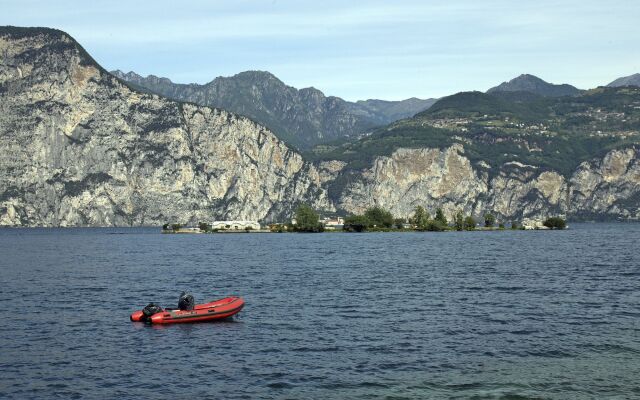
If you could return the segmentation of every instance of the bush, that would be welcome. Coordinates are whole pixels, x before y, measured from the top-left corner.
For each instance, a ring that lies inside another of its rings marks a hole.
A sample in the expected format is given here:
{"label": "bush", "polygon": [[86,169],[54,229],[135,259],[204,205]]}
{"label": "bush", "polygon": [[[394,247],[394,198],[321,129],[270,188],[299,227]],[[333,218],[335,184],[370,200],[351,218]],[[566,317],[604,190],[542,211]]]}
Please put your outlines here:
{"label": "bush", "polygon": [[171,226],[167,223],[165,223],[164,225],[163,223],[162,230],[169,230],[169,226]]}
{"label": "bush", "polygon": [[484,216],[485,223],[485,227],[493,227],[495,223],[495,216],[489,213],[486,213]]}
{"label": "bush", "polygon": [[439,232],[444,231],[448,229],[448,225],[444,224],[441,221],[433,219],[435,220],[430,220],[427,225],[426,228],[427,231],[434,231]]}
{"label": "bush", "polygon": [[435,221],[437,221],[441,223],[442,225],[447,226],[448,224],[448,222],[445,216],[444,215],[443,211],[441,208],[437,208],[435,217]]}
{"label": "bush", "polygon": [[198,225],[200,230],[204,232],[208,232],[211,231],[211,225],[208,224],[203,222],[200,222]]}
{"label": "bush", "polygon": [[350,232],[362,232],[368,230],[366,229],[370,226],[370,222],[365,215],[353,215],[345,218],[344,223],[343,230]]}
{"label": "bush", "polygon": [[543,223],[543,225],[551,229],[565,229],[566,225],[566,221],[562,218],[558,217],[551,217],[546,219]]}
{"label": "bush", "polygon": [[324,227],[319,221],[319,216],[314,209],[304,203],[297,208],[296,213],[296,220],[295,231],[302,232],[320,232],[324,231]]}
{"label": "bush", "polygon": [[369,223],[369,227],[375,227],[390,228],[393,226],[394,220],[393,215],[388,211],[380,207],[376,206],[366,210],[364,216],[368,219]]}
{"label": "bush", "polygon": [[498,227],[500,230],[504,230],[505,228],[505,227],[504,223],[499,223]]}
{"label": "bush", "polygon": [[518,223],[515,221],[511,221],[511,229],[513,230],[517,230],[518,228]]}
{"label": "bush", "polygon": [[462,211],[458,211],[454,216],[454,226],[457,231],[461,231],[464,230],[464,217]]}
{"label": "bush", "polygon": [[464,221],[464,226],[465,230],[471,231],[476,229],[476,223],[475,219],[471,216],[467,216]]}
{"label": "bush", "polygon": [[182,225],[180,224],[171,224],[171,228],[173,231],[177,231],[181,229],[182,227]]}

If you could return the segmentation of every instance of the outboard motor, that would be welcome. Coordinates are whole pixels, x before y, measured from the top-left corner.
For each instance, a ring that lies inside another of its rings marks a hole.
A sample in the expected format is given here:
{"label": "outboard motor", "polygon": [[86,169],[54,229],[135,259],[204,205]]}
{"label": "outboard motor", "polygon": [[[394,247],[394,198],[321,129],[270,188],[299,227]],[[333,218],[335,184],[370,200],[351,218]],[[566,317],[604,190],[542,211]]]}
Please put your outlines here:
{"label": "outboard motor", "polygon": [[193,296],[184,292],[182,292],[179,299],[178,306],[179,310],[188,311],[193,310],[195,305],[195,301]]}
{"label": "outboard motor", "polygon": [[143,315],[141,319],[142,321],[146,322],[151,320],[151,316],[153,315],[164,311],[162,307],[153,303],[149,303],[142,311]]}

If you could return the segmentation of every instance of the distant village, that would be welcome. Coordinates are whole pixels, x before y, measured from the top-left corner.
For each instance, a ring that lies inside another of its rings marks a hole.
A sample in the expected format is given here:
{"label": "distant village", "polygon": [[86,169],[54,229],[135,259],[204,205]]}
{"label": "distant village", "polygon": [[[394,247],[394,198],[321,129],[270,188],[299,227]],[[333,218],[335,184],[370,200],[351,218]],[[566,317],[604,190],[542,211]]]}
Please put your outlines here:
{"label": "distant village", "polygon": [[[257,221],[241,220],[215,221],[211,223],[201,223],[196,226],[184,226],[180,224],[165,224],[162,228],[162,233],[208,233],[213,232],[226,233],[239,233],[243,232],[252,233],[260,233],[283,232],[290,231],[292,226],[295,226],[297,222],[295,218],[292,218],[290,223],[274,223],[262,225]],[[344,226],[344,217],[326,217],[319,220],[323,226],[325,231],[331,231],[342,230]]]}
{"label": "distant village", "polygon": [[[184,226],[181,224],[165,224],[162,228],[162,233],[179,234],[222,233],[272,233],[293,232],[297,231],[295,228],[297,224],[296,218],[292,218],[290,223],[273,223],[261,225],[258,221],[242,220],[232,220],[214,221],[211,223],[199,223],[198,226]],[[343,231],[345,224],[345,218],[341,217],[326,217],[318,219],[324,231]],[[516,226],[512,225],[508,229],[531,230],[547,230],[552,228],[545,225],[545,221],[539,220],[525,219],[521,225]],[[398,224],[393,230],[396,231],[412,231],[419,230],[415,223],[409,221],[405,221]],[[502,224],[496,227],[488,227],[477,224],[478,230],[494,230],[505,229]]]}

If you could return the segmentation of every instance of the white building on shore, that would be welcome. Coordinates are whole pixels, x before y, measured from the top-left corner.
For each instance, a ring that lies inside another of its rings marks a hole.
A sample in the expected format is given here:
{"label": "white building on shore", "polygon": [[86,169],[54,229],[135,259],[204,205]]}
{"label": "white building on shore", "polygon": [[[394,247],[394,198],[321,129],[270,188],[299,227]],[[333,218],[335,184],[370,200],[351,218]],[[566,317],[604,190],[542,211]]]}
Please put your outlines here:
{"label": "white building on shore", "polygon": [[260,230],[261,228],[260,224],[256,221],[214,221],[211,225],[211,230]]}

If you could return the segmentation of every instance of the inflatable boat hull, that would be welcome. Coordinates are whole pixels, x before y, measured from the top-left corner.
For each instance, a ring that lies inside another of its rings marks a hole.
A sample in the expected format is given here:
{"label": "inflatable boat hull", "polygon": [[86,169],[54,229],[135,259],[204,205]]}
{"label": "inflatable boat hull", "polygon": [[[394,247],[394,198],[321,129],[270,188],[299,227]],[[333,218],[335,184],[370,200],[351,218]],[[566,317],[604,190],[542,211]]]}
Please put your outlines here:
{"label": "inflatable boat hull", "polygon": [[185,310],[181,310],[165,309],[161,312],[154,314],[146,319],[141,309],[131,314],[130,319],[135,322],[145,322],[155,324],[189,323],[194,322],[204,322],[222,319],[230,317],[240,312],[244,306],[244,300],[240,297],[233,296],[203,304],[195,305],[194,309],[189,311]]}

